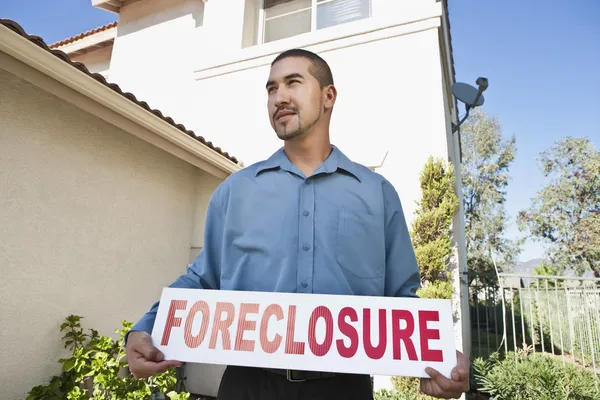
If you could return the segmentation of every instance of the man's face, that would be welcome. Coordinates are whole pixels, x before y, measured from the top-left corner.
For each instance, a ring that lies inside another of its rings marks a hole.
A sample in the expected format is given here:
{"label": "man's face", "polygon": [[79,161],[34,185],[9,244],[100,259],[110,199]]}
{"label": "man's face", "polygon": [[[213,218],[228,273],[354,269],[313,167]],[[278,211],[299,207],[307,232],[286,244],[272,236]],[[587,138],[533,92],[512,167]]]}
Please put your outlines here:
{"label": "man's face", "polygon": [[298,138],[319,122],[323,111],[323,93],[317,80],[308,70],[312,65],[310,60],[300,57],[288,57],[277,62],[272,66],[266,87],[268,94],[268,111],[271,125],[281,140],[289,140]]}

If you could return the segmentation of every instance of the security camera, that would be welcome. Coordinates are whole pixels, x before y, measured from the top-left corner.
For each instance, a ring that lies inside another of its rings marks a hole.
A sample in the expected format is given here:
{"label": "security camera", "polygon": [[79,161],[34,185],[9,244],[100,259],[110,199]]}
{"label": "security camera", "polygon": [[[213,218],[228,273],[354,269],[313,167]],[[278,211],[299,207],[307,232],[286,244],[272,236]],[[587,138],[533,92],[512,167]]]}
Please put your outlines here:
{"label": "security camera", "polygon": [[488,87],[488,79],[483,77],[479,77],[476,81],[476,83],[479,87],[480,92],[481,92],[485,91]]}

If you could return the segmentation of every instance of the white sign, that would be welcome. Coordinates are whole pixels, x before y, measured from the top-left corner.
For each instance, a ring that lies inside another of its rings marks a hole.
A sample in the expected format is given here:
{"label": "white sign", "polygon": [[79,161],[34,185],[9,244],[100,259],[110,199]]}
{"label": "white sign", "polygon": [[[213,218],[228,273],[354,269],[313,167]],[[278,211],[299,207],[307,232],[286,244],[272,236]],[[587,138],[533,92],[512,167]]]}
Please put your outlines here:
{"label": "white sign", "polygon": [[428,377],[424,369],[431,366],[448,378],[457,361],[452,321],[451,303],[447,300],[379,297],[280,293],[164,288],[152,335],[154,345],[164,353],[166,359],[184,362],[330,372],[399,376]]}

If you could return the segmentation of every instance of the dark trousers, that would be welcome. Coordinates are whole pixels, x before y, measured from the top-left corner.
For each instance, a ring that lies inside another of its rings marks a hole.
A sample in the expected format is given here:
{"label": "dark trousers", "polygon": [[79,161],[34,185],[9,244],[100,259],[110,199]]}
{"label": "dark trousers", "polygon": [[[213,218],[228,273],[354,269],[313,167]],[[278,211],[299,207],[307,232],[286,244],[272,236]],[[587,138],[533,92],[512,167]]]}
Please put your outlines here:
{"label": "dark trousers", "polygon": [[223,376],[217,399],[222,400],[329,400],[337,399],[352,400],[373,400],[373,394],[370,377],[366,375],[359,375],[345,374],[323,379],[300,382],[291,382],[282,376],[257,368],[228,366]]}

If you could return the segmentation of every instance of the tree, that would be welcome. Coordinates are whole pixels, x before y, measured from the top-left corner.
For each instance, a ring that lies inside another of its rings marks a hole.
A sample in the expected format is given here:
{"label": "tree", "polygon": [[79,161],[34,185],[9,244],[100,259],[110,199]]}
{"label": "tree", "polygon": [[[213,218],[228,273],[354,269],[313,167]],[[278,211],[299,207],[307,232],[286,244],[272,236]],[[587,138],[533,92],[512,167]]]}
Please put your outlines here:
{"label": "tree", "polygon": [[416,212],[417,216],[411,226],[411,236],[421,274],[422,287],[417,293],[421,297],[450,299],[452,295],[451,277],[448,271],[448,261],[452,252],[450,227],[454,216],[458,208],[458,202],[454,187],[454,175],[452,165],[446,163],[442,160],[429,157],[420,175],[420,185],[422,196]]}
{"label": "tree", "polygon": [[[420,173],[421,200],[417,202],[416,216],[411,226],[411,238],[421,276],[421,286],[417,291],[417,295],[422,298],[451,299],[453,294],[452,277],[448,269],[449,260],[452,253],[451,234],[451,225],[458,208],[458,199],[455,192],[454,179],[454,171],[451,165],[430,156]],[[419,392],[419,379],[410,377],[392,377],[392,382],[395,390],[391,392],[383,392],[376,394],[376,399],[403,399],[410,400],[420,398],[430,400],[430,396],[421,396]]]}
{"label": "tree", "polygon": [[600,261],[600,152],[595,149],[589,139],[566,137],[555,143],[550,149],[541,153],[539,160],[544,177],[549,181],[537,194],[529,208],[520,212],[518,216],[519,228],[530,232],[533,237],[549,245],[548,258],[563,272],[568,269],[580,274],[592,270],[599,277]]}
{"label": "tree", "polygon": [[516,263],[520,250],[520,243],[503,237],[506,226],[506,188],[510,179],[509,168],[515,158],[516,150],[516,141],[514,136],[503,142],[500,123],[495,118],[487,116],[482,110],[476,110],[468,121],[461,126],[461,141],[463,157],[462,166],[462,181],[464,202],[467,261],[468,269],[483,276],[488,275],[490,280],[495,281],[495,271],[491,254],[492,250],[499,270],[506,270]]}

